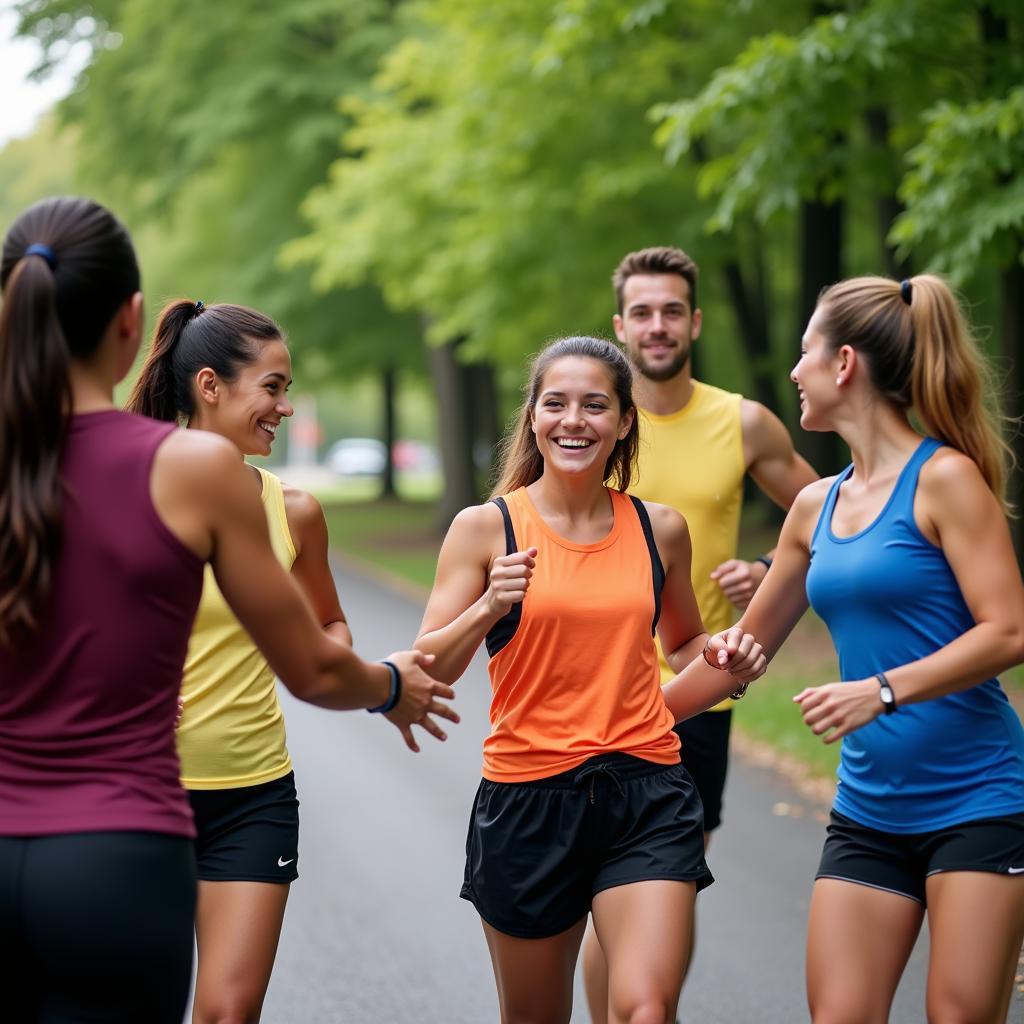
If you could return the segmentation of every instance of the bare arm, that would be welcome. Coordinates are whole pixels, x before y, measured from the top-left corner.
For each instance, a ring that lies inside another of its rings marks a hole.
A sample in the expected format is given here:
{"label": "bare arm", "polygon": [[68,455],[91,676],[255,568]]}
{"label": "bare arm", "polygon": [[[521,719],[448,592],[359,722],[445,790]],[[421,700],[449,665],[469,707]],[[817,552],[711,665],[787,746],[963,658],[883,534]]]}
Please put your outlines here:
{"label": "bare arm", "polygon": [[[225,599],[265,656],[272,669],[298,698],[314,704],[341,710],[378,706],[388,700],[391,676],[386,666],[365,662],[349,648],[324,633],[298,583],[283,569],[271,550],[265,514],[236,448],[224,439],[199,431],[180,431],[170,436],[158,450],[151,476],[151,492],[157,513],[186,546],[211,564]],[[430,661],[418,651],[404,651],[391,656],[401,673],[404,685],[400,705],[403,735],[415,750],[408,727],[415,722],[442,739],[443,733],[429,715],[457,720],[457,716],[437,698],[454,696],[450,688],[427,676],[422,667]]]}
{"label": "bare arm", "polygon": [[[734,629],[756,638],[769,662],[806,610],[805,580],[808,567],[810,538],[828,487],[828,481],[820,481],[805,489],[797,498],[784,523],[772,567]],[[730,694],[736,682],[697,658],[664,688],[666,702],[678,721],[699,713]]]}
{"label": "bare arm", "polygon": [[[783,509],[788,510],[802,489],[819,478],[814,470],[795,450],[791,437],[779,418],[762,404],[744,399],[741,405],[741,421],[744,457],[748,472],[763,493]],[[763,562],[729,559],[716,568],[711,574],[731,602],[740,609],[744,609],[769,569]],[[774,558],[774,551],[765,553]]]}
{"label": "bare arm", "polygon": [[513,605],[523,600],[532,574],[536,549],[504,556],[504,531],[501,513],[492,503],[464,509],[453,521],[440,551],[435,581],[416,642],[419,649],[436,657],[431,670],[439,678],[451,684],[462,675],[489,630]]}
{"label": "bare arm", "polygon": [[352,646],[352,635],[338,597],[328,558],[328,531],[322,508],[316,498],[306,492],[286,486],[284,492],[287,520],[296,550],[296,557],[291,570],[294,577],[299,583],[311,605],[315,616],[327,634],[342,643]]}
{"label": "bare arm", "polygon": [[[760,646],[754,638],[735,628],[710,640],[704,629],[690,579],[691,545],[685,520],[675,510],[651,503],[645,503],[651,518],[652,528],[665,571],[665,584],[662,591],[662,607],[658,630],[668,664],[679,673],[695,662],[704,665],[708,672],[706,687],[686,687],[684,703],[683,691],[677,688],[679,675],[663,689],[666,701],[677,721],[710,707],[734,691],[739,683],[759,675],[765,670]],[[702,656],[708,643],[716,667],[711,667]]]}
{"label": "bare arm", "polygon": [[[915,517],[925,536],[941,547],[976,624],[948,644],[924,658],[885,671],[898,705],[920,702],[971,687],[1024,660],[1024,590],[1004,514],[972,460],[958,452],[946,448],[936,453],[922,468],[915,505]],[[874,719],[883,710],[876,678],[805,689],[798,697],[806,723],[829,743]]]}

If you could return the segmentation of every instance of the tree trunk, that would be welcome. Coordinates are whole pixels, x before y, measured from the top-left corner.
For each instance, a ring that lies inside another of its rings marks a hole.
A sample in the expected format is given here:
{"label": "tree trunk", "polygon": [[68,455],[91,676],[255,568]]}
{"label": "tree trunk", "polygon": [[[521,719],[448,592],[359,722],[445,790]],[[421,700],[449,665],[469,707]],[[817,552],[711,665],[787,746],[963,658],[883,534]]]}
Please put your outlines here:
{"label": "tree trunk", "polygon": [[477,497],[488,491],[494,468],[496,447],[501,434],[501,425],[498,419],[498,406],[494,367],[489,363],[473,363],[462,368],[466,376],[466,392],[470,407],[473,457],[478,485]]}
{"label": "tree trunk", "polygon": [[742,268],[737,260],[728,260],[722,268],[727,288],[752,375],[753,393],[750,397],[777,413],[779,408],[775,384],[776,374],[775,362],[771,350],[768,316],[760,289],[749,289],[744,278]]}
{"label": "tree trunk", "polygon": [[[1003,412],[1014,420],[1009,431],[1010,441],[1018,466],[1010,472],[1007,489],[1008,500],[1015,508],[1018,517],[1024,516],[1024,440],[1020,418],[1024,413],[1024,375],[1021,364],[1024,354],[1024,272],[1019,254],[1009,267],[1003,269],[1000,276],[1001,301],[1000,370],[1002,385]],[[1010,526],[1019,562],[1024,558],[1024,519],[1010,519]]]}
{"label": "tree trunk", "polygon": [[[903,212],[904,208],[894,192],[878,195],[875,201],[876,215],[882,259],[890,276],[901,279],[911,276],[912,271],[909,259],[901,259],[887,241],[888,235],[897,217]],[[866,120],[869,137],[872,143],[880,149],[888,151],[891,147],[889,136],[890,126],[888,112],[881,108],[872,108],[866,112]]]}
{"label": "tree trunk", "polygon": [[[840,280],[844,208],[842,202],[827,203],[816,200],[803,202],[801,214],[800,263],[800,285],[798,313],[798,331],[802,333],[816,305],[819,294],[823,288]],[[828,475],[841,469],[843,460],[838,436],[830,432],[799,431],[795,441],[798,449],[819,474]]]}
{"label": "tree trunk", "polygon": [[397,369],[391,366],[381,370],[382,410],[382,437],[388,454],[382,479],[382,497],[389,499],[396,497],[395,472],[393,456],[397,434]]}
{"label": "tree trunk", "polygon": [[457,513],[463,508],[476,503],[478,499],[473,458],[472,402],[469,393],[469,375],[457,358],[456,351],[462,339],[457,339],[441,345],[428,347],[428,358],[439,418],[439,438],[444,481],[443,491],[438,505],[437,526],[445,531]]}

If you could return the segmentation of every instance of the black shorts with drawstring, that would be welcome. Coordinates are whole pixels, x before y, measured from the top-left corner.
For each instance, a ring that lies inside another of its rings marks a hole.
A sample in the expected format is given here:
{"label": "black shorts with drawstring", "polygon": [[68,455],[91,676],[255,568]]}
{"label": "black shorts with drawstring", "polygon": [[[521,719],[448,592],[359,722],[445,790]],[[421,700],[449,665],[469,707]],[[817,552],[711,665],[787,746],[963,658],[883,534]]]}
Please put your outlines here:
{"label": "black shorts with drawstring", "polygon": [[501,932],[520,938],[544,938],[563,932],[588,914],[594,896],[605,889],[646,880],[694,881],[698,892],[714,880],[704,858],[702,808],[692,781],[681,764],[662,765],[620,753],[597,755],[571,771],[531,782],[501,783],[482,779],[474,803],[468,832],[465,877],[460,895],[474,904],[483,920]]}

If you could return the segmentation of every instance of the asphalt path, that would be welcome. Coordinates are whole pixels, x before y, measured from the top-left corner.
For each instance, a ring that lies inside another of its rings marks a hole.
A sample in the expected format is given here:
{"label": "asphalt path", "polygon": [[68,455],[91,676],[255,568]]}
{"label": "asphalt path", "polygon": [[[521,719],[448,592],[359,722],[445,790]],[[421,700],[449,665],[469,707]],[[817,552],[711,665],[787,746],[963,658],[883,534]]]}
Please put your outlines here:
{"label": "asphalt path", "polygon": [[[282,696],[301,803],[300,878],[292,887],[277,964],[263,1012],[265,1024],[480,1024],[499,1020],[490,963],[475,910],[458,896],[462,876],[466,822],[479,775],[481,743],[486,733],[489,687],[484,662],[479,656],[459,684],[456,705],[462,718],[443,745],[421,732],[421,754],[408,753],[397,730],[384,720],[361,713],[330,713]],[[794,1024],[808,1019],[803,986],[804,935],[810,888],[823,836],[820,811],[772,772],[735,757],[727,790],[723,828],[717,833],[708,858],[717,882],[698,897],[698,952],[679,1007],[681,1020],[704,1023]],[[413,642],[422,611],[419,602],[344,569],[337,572],[338,588],[361,655],[380,658]],[[918,944],[896,998],[891,1024],[916,1024],[924,1019],[926,934]],[[574,1024],[589,1020],[578,979]],[[1018,998],[1010,1020],[1022,1020]]]}

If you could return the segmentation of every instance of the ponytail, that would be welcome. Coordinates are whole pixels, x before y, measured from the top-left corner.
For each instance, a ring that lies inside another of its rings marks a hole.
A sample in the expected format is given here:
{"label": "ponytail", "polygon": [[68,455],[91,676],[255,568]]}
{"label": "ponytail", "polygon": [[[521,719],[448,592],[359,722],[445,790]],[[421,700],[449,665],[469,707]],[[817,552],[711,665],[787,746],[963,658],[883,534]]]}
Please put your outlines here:
{"label": "ponytail", "polygon": [[180,299],[171,302],[162,310],[155,330],[151,347],[126,405],[127,410],[156,419],[187,424],[195,412],[194,377],[201,369],[210,368],[223,380],[230,383],[237,379],[240,369],[256,360],[263,342],[283,339],[282,330],[272,319],[250,308],[228,304],[206,306],[200,301]]}
{"label": "ponytail", "polygon": [[4,240],[0,276],[4,302],[0,311],[0,645],[12,646],[19,637],[35,629],[51,584],[54,560],[60,543],[62,498],[60,467],[71,403],[70,369],[72,358],[87,358],[94,353],[119,307],[139,289],[139,274],[130,239],[123,226],[103,207],[84,199],[63,198],[46,200],[25,211],[13,224]]}
{"label": "ponytail", "polygon": [[1012,451],[1000,433],[1001,418],[990,370],[957,301],[946,282],[936,275],[919,275],[901,283],[882,277],[857,277],[828,287],[818,297],[822,331],[833,351],[847,344],[865,356],[871,383],[886,401],[915,415],[924,431],[973,459],[987,484],[1009,513],[1005,494],[1006,466],[1014,464]]}
{"label": "ponytail", "polygon": [[163,421],[177,421],[183,417],[187,420],[192,411],[192,397],[186,381],[180,395],[174,373],[173,358],[175,349],[188,322],[197,315],[197,304],[188,300],[177,300],[165,307],[160,316],[150,349],[126,405],[128,411]]}
{"label": "ponytail", "polygon": [[926,433],[946,442],[974,460],[989,487],[1009,512],[1005,492],[1007,465],[1014,465],[1014,457],[999,428],[1001,420],[992,373],[977,344],[962,310],[945,281],[935,275],[920,275],[911,279],[911,297],[910,312],[915,339],[912,374],[913,407]]}

